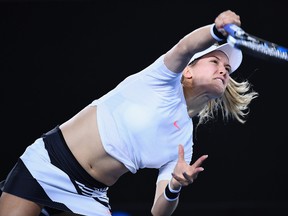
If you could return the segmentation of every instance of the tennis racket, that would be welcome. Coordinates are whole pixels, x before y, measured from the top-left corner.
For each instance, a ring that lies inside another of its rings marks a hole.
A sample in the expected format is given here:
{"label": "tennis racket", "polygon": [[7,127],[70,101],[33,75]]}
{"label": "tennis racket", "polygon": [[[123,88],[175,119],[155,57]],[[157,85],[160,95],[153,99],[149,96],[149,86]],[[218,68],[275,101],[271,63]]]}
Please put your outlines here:
{"label": "tennis racket", "polygon": [[288,48],[283,47],[276,44],[260,38],[250,34],[246,32],[241,28],[240,27],[235,25],[236,24],[228,24],[224,26],[225,31],[228,33],[227,42],[232,46],[239,49],[248,54],[250,54],[258,58],[275,61],[284,61],[288,62]]}

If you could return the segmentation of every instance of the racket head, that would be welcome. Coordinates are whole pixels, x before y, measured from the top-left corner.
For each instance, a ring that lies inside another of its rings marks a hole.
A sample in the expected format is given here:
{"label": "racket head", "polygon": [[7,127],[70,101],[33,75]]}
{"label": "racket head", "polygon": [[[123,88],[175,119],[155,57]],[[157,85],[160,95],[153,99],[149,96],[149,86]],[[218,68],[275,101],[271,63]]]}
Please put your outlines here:
{"label": "racket head", "polygon": [[230,45],[236,48],[242,50],[244,54],[245,53],[261,59],[277,62],[283,62],[287,63],[288,61],[288,49],[284,47],[279,45],[263,39],[247,33],[244,30],[237,26],[233,24],[229,24],[224,27],[228,34],[227,41]]}
{"label": "racket head", "polygon": [[242,50],[244,54],[245,53],[254,57],[259,58],[270,61],[288,63],[288,51],[286,48],[273,44],[267,44],[267,42],[245,40],[241,39],[238,39],[231,36],[228,36],[227,41],[232,47]]}

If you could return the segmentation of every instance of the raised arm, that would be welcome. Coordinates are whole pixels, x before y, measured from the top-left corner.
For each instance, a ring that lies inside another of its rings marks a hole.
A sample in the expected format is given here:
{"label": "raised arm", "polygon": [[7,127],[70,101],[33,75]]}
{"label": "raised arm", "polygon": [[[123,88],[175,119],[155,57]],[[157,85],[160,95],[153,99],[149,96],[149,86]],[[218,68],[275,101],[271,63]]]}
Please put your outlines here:
{"label": "raised arm", "polygon": [[[164,60],[165,64],[171,71],[179,73],[183,71],[183,70],[187,65],[189,61],[194,54],[207,48],[217,41],[217,35],[213,34],[213,28],[214,24],[210,24],[205,26],[204,26],[194,30],[179,40],[179,42],[166,53]],[[215,26],[219,34],[226,35],[224,29],[224,25],[229,23],[233,23],[239,26],[241,25],[240,16],[230,10],[228,10],[221,13],[216,17],[215,22]],[[215,33],[215,28],[214,31]],[[212,35],[211,33],[212,30]]]}

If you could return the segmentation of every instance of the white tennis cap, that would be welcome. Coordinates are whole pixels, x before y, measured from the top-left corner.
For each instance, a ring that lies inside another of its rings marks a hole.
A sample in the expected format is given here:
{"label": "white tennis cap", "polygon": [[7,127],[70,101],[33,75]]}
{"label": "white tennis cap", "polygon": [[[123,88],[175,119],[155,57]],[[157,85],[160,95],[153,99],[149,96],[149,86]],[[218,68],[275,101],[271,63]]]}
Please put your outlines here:
{"label": "white tennis cap", "polygon": [[190,60],[188,64],[189,64],[196,59],[197,59],[213,51],[218,50],[219,50],[225,53],[227,56],[229,60],[229,63],[231,67],[231,73],[235,71],[240,65],[242,61],[243,56],[242,55],[242,51],[236,48],[233,48],[230,44],[226,43],[221,45],[215,44],[211,46],[205,50],[194,54],[194,55]]}

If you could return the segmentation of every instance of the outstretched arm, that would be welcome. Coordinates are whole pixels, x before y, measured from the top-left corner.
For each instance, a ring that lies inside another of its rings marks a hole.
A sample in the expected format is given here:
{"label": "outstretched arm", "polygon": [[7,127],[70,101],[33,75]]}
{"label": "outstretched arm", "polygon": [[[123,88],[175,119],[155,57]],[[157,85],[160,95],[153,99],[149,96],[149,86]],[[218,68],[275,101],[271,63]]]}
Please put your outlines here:
{"label": "outstretched arm", "polygon": [[[189,61],[194,54],[207,48],[217,41],[212,37],[210,31],[212,24],[211,25],[207,25],[199,28],[195,30],[188,34],[184,37],[173,47],[166,54],[164,59],[165,65],[172,71],[181,73],[187,65]],[[223,27],[226,24],[232,23],[239,26],[241,25],[240,16],[231,10],[227,10],[219,14],[214,21],[217,29],[220,32],[224,35],[226,34]]]}
{"label": "outstretched arm", "polygon": [[161,181],[157,184],[154,202],[151,212],[153,216],[167,216],[172,215],[176,208],[178,204],[179,200],[179,195],[176,191],[180,191],[183,186],[187,186],[193,183],[197,177],[199,173],[205,169],[200,165],[206,160],[208,156],[206,155],[201,156],[196,162],[191,165],[187,164],[184,158],[184,149],[182,145],[179,145],[178,152],[178,160],[173,172],[172,177],[170,181]]}

